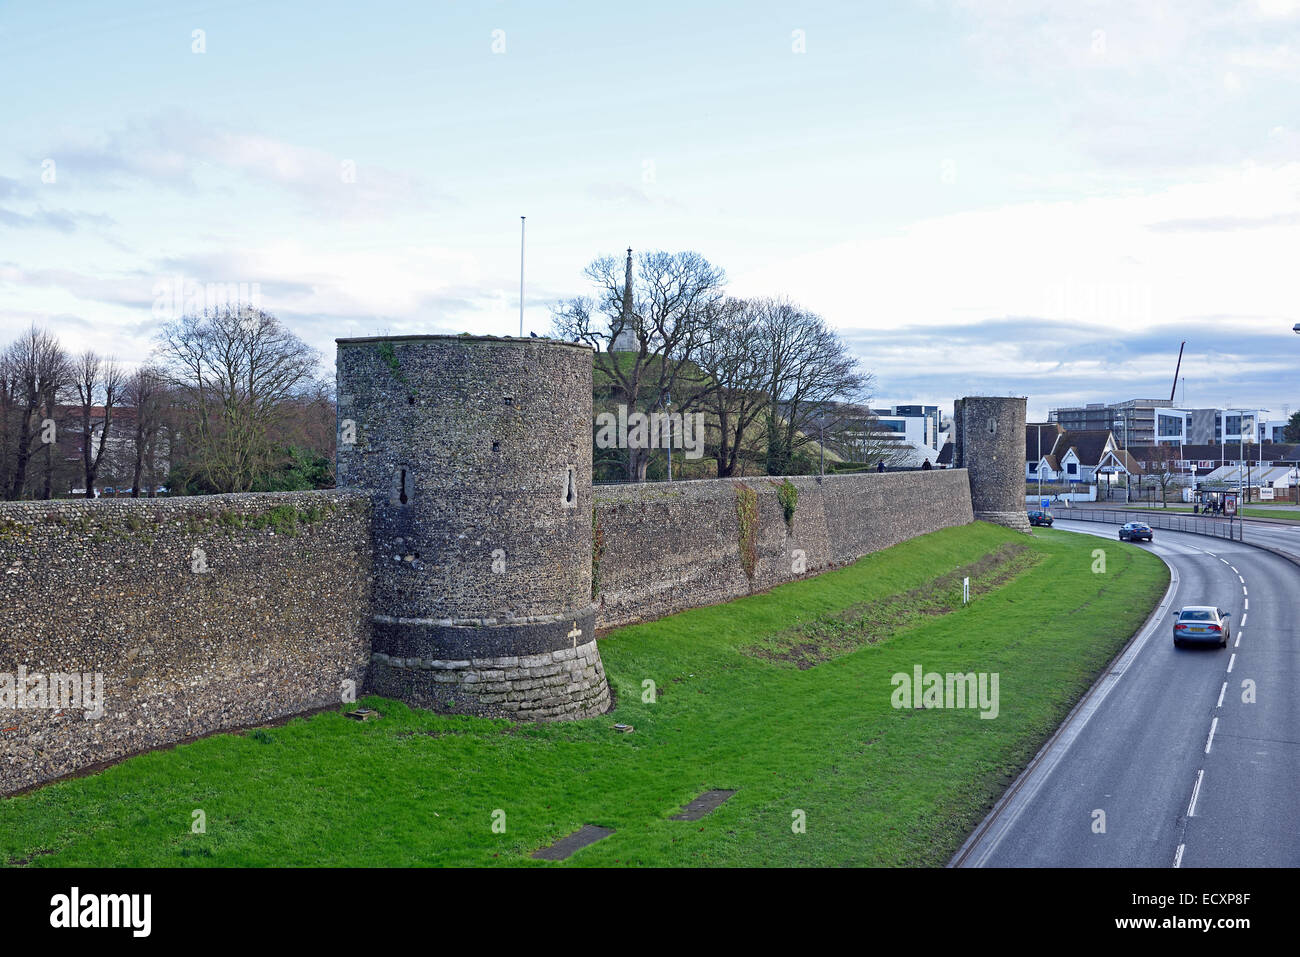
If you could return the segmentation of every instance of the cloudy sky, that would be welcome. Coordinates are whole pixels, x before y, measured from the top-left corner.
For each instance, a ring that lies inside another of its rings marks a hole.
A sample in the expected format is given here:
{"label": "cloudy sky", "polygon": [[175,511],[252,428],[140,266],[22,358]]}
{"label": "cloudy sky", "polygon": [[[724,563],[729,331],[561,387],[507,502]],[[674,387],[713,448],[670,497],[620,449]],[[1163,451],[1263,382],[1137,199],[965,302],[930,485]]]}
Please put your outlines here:
{"label": "cloudy sky", "polygon": [[1300,0],[949,0],[603,3],[553,2],[181,3],[6,3],[0,19],[0,340],[36,321],[76,348],[91,345],[133,363],[145,358],[178,290],[209,283],[256,284],[262,301],[331,362],[335,336],[432,332],[512,333],[518,329],[519,215],[527,215],[526,327],[543,334],[557,299],[584,291],[583,265],[626,248],[695,249],[726,269],[733,294],[785,295],[825,315],[875,375],[877,401],[941,403],[970,391],[1028,394],[1031,416],[1071,403],[1168,396],[1182,339],[1186,404],[1300,409],[1297,381],[1300,255]]}

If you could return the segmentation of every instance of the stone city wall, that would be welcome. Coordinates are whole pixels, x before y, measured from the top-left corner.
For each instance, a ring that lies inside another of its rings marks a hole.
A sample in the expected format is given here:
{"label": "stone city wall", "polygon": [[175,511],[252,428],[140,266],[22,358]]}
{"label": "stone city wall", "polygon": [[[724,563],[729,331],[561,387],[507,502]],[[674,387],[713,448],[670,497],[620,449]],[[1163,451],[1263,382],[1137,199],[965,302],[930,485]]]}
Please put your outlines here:
{"label": "stone city wall", "polygon": [[[836,566],[932,531],[973,521],[968,475],[964,470],[852,474],[790,478],[799,495],[788,527],[778,492],[782,480],[766,477],[595,487],[594,573],[598,607],[597,624],[603,628],[652,619],[688,608],[722,602]],[[751,494],[755,514],[751,532],[743,536],[738,500]]]}
{"label": "stone city wall", "polygon": [[[167,499],[0,503],[0,795],[96,765],[205,734],[339,704],[353,686],[358,694],[382,684],[385,694],[434,708],[472,700],[476,712],[500,717],[569,718],[607,711],[610,696],[592,631],[730,599],[843,564],[915,536],[973,520],[966,472],[938,471],[792,478],[798,499],[788,528],[775,480],[765,477],[595,488],[593,496],[595,617],[535,622],[527,643],[489,628],[465,630],[502,639],[431,654],[393,644],[375,648],[374,559],[373,502],[365,493],[342,491],[231,495]],[[75,687],[50,690],[53,675],[90,676]],[[102,716],[84,717],[98,699],[93,676],[102,680]],[[16,700],[19,673],[25,675],[23,701]]]}
{"label": "stone city wall", "polygon": [[[352,492],[326,491],[156,499],[0,503],[0,793],[7,793],[102,762],[212,732],[341,703],[351,682],[359,694],[370,657],[371,530],[369,500]],[[96,682],[102,690],[102,716],[84,716],[97,701]]]}

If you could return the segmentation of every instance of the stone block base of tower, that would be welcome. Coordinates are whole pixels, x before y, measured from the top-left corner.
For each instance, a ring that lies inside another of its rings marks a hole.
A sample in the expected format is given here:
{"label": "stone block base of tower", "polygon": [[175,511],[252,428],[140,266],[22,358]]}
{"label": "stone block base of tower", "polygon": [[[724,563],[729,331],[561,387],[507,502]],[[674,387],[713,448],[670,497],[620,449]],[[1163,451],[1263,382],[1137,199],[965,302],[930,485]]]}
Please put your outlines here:
{"label": "stone block base of tower", "polygon": [[1018,511],[975,511],[974,516],[975,520],[998,524],[1021,532],[1032,533],[1025,510]]}
{"label": "stone block base of tower", "polygon": [[595,608],[591,607],[569,615],[521,621],[462,621],[394,619],[384,616],[375,617],[371,661],[366,683],[366,691],[432,710],[490,717],[537,721],[586,718],[608,711],[611,701],[607,680],[594,636]]}
{"label": "stone block base of tower", "polygon": [[595,639],[586,644],[533,655],[506,656],[453,661],[412,658],[393,658],[380,652],[373,655],[366,687],[373,693],[432,710],[529,721],[565,720],[591,717],[608,711],[611,701],[607,682]]}

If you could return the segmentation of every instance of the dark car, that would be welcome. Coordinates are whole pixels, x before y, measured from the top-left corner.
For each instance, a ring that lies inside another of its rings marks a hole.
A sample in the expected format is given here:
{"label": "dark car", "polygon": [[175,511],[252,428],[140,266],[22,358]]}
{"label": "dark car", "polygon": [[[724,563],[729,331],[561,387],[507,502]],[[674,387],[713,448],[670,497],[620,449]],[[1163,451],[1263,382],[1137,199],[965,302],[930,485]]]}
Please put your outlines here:
{"label": "dark car", "polygon": [[1028,514],[1028,519],[1031,526],[1036,526],[1051,527],[1053,523],[1053,518],[1050,513],[1039,511],[1030,511]]}
{"label": "dark car", "polygon": [[1230,639],[1229,614],[1214,606],[1186,606],[1181,609],[1173,627],[1173,640],[1176,647],[1180,647],[1185,643],[1202,642],[1216,644],[1226,649]]}
{"label": "dark car", "polygon": [[1119,541],[1139,541],[1144,540],[1149,542],[1153,541],[1153,533],[1151,528],[1143,522],[1130,522],[1121,526],[1118,533]]}

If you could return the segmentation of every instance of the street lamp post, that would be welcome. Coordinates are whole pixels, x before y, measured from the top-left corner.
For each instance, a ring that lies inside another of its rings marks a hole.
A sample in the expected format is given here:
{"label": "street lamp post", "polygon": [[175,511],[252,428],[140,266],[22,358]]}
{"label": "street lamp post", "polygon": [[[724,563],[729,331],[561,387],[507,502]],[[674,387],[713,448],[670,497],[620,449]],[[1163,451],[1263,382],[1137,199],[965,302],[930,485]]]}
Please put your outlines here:
{"label": "street lamp post", "polygon": [[824,418],[819,416],[819,475],[824,477]]}
{"label": "street lamp post", "polygon": [[[1121,414],[1120,419],[1124,427],[1124,447],[1126,454],[1126,459],[1131,458],[1131,454],[1128,449],[1128,416],[1125,414]],[[1130,483],[1131,475],[1126,468],[1125,495],[1125,505],[1130,504]]]}

